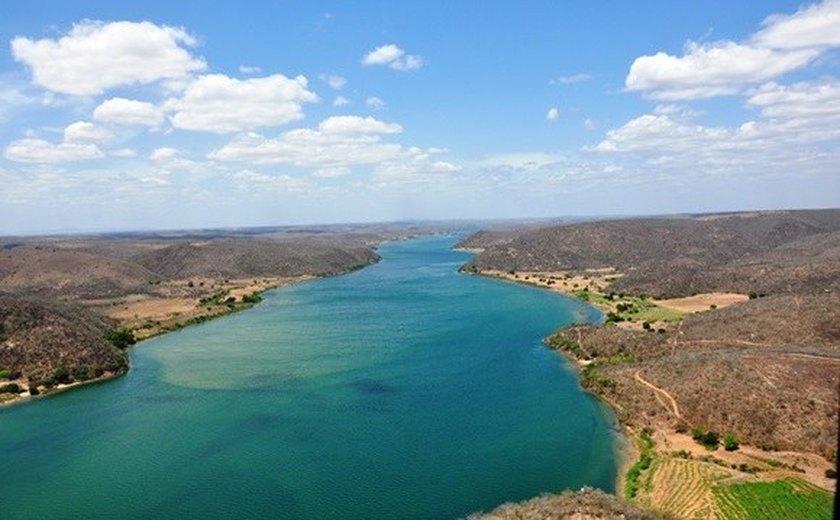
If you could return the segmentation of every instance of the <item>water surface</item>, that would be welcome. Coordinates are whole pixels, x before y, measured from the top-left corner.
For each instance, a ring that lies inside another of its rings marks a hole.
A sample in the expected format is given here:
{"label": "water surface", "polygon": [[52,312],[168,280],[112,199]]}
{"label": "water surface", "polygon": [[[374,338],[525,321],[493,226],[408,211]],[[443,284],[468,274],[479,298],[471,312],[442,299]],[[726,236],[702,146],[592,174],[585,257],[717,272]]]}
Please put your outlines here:
{"label": "water surface", "polygon": [[582,392],[572,368],[539,340],[564,323],[598,319],[598,311],[555,293],[457,273],[469,254],[449,250],[456,238],[440,236],[383,244],[380,263],[355,273],[272,291],[256,308],[144,342],[132,351],[132,370],[124,378],[0,411],[0,516],[4,518],[276,518],[409,519],[452,518],[547,492],[590,485],[612,490],[615,467],[612,420],[595,399]]}

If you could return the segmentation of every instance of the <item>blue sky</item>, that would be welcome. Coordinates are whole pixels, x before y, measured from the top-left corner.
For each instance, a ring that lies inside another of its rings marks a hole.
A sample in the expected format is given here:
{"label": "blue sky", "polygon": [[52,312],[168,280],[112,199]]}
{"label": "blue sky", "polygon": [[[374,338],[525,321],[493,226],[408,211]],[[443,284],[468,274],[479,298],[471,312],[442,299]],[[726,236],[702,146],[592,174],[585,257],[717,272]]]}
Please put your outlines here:
{"label": "blue sky", "polygon": [[292,224],[413,219],[546,217],[570,215],[637,214],[837,206],[840,198],[840,0],[813,3],[767,2],[175,2],[4,2],[0,17],[0,234]]}

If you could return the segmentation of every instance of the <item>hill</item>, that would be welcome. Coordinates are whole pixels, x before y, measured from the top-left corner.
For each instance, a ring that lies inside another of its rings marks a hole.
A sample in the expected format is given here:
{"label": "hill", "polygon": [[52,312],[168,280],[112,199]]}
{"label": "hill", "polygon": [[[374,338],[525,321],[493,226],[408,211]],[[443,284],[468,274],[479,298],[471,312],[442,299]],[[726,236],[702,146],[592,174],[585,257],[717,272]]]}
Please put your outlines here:
{"label": "hill", "polygon": [[534,230],[478,233],[461,242],[458,246],[483,251],[468,264],[478,270],[523,271],[578,271],[611,268],[624,275],[611,286],[613,290],[665,298],[685,296],[698,293],[730,291],[748,293],[815,293],[840,290],[836,274],[840,268],[840,210],[814,210],[660,218],[628,219],[555,226]]}
{"label": "hill", "polygon": [[[111,326],[107,319],[74,306],[29,301],[2,296],[0,300],[0,372],[3,376],[0,387],[6,387],[7,391],[0,391],[0,397],[11,398],[28,389],[39,388],[42,393],[57,386],[117,375],[126,371],[128,367],[127,355],[104,339]],[[17,385],[19,391],[14,391],[12,384]]]}

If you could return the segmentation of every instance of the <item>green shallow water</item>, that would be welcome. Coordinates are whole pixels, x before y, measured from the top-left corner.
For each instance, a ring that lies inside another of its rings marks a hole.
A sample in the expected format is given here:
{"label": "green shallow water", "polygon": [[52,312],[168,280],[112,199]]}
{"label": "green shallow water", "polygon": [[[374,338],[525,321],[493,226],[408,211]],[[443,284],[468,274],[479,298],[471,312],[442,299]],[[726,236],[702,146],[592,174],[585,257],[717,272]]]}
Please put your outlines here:
{"label": "green shallow water", "polygon": [[596,400],[580,390],[575,373],[560,356],[541,345],[541,339],[561,324],[599,319],[598,311],[555,293],[457,273],[457,268],[471,255],[449,250],[457,238],[440,236],[383,244],[381,263],[350,274],[273,291],[256,308],[144,342],[132,351],[132,370],[123,378],[24,405],[0,409],[0,519],[98,518],[269,518],[416,519],[452,518],[547,492],[590,485],[611,491],[616,470],[613,419]]}

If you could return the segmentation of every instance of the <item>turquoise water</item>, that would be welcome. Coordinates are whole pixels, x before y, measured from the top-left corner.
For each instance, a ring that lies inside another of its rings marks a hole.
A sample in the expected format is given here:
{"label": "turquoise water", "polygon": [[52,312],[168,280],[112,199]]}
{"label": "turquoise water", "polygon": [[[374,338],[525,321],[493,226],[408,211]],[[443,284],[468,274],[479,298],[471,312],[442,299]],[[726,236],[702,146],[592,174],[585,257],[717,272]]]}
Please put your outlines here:
{"label": "turquoise water", "polygon": [[611,417],[578,386],[576,375],[557,354],[542,346],[540,340],[561,324],[597,319],[597,311],[555,293],[457,273],[469,254],[449,250],[456,238],[440,236],[383,244],[380,264],[350,274],[273,291],[256,308],[144,342],[132,351],[132,370],[123,378],[23,405],[0,410],[0,519],[96,518],[266,518],[419,519],[452,518],[546,492],[591,485],[611,490],[616,469]]}

